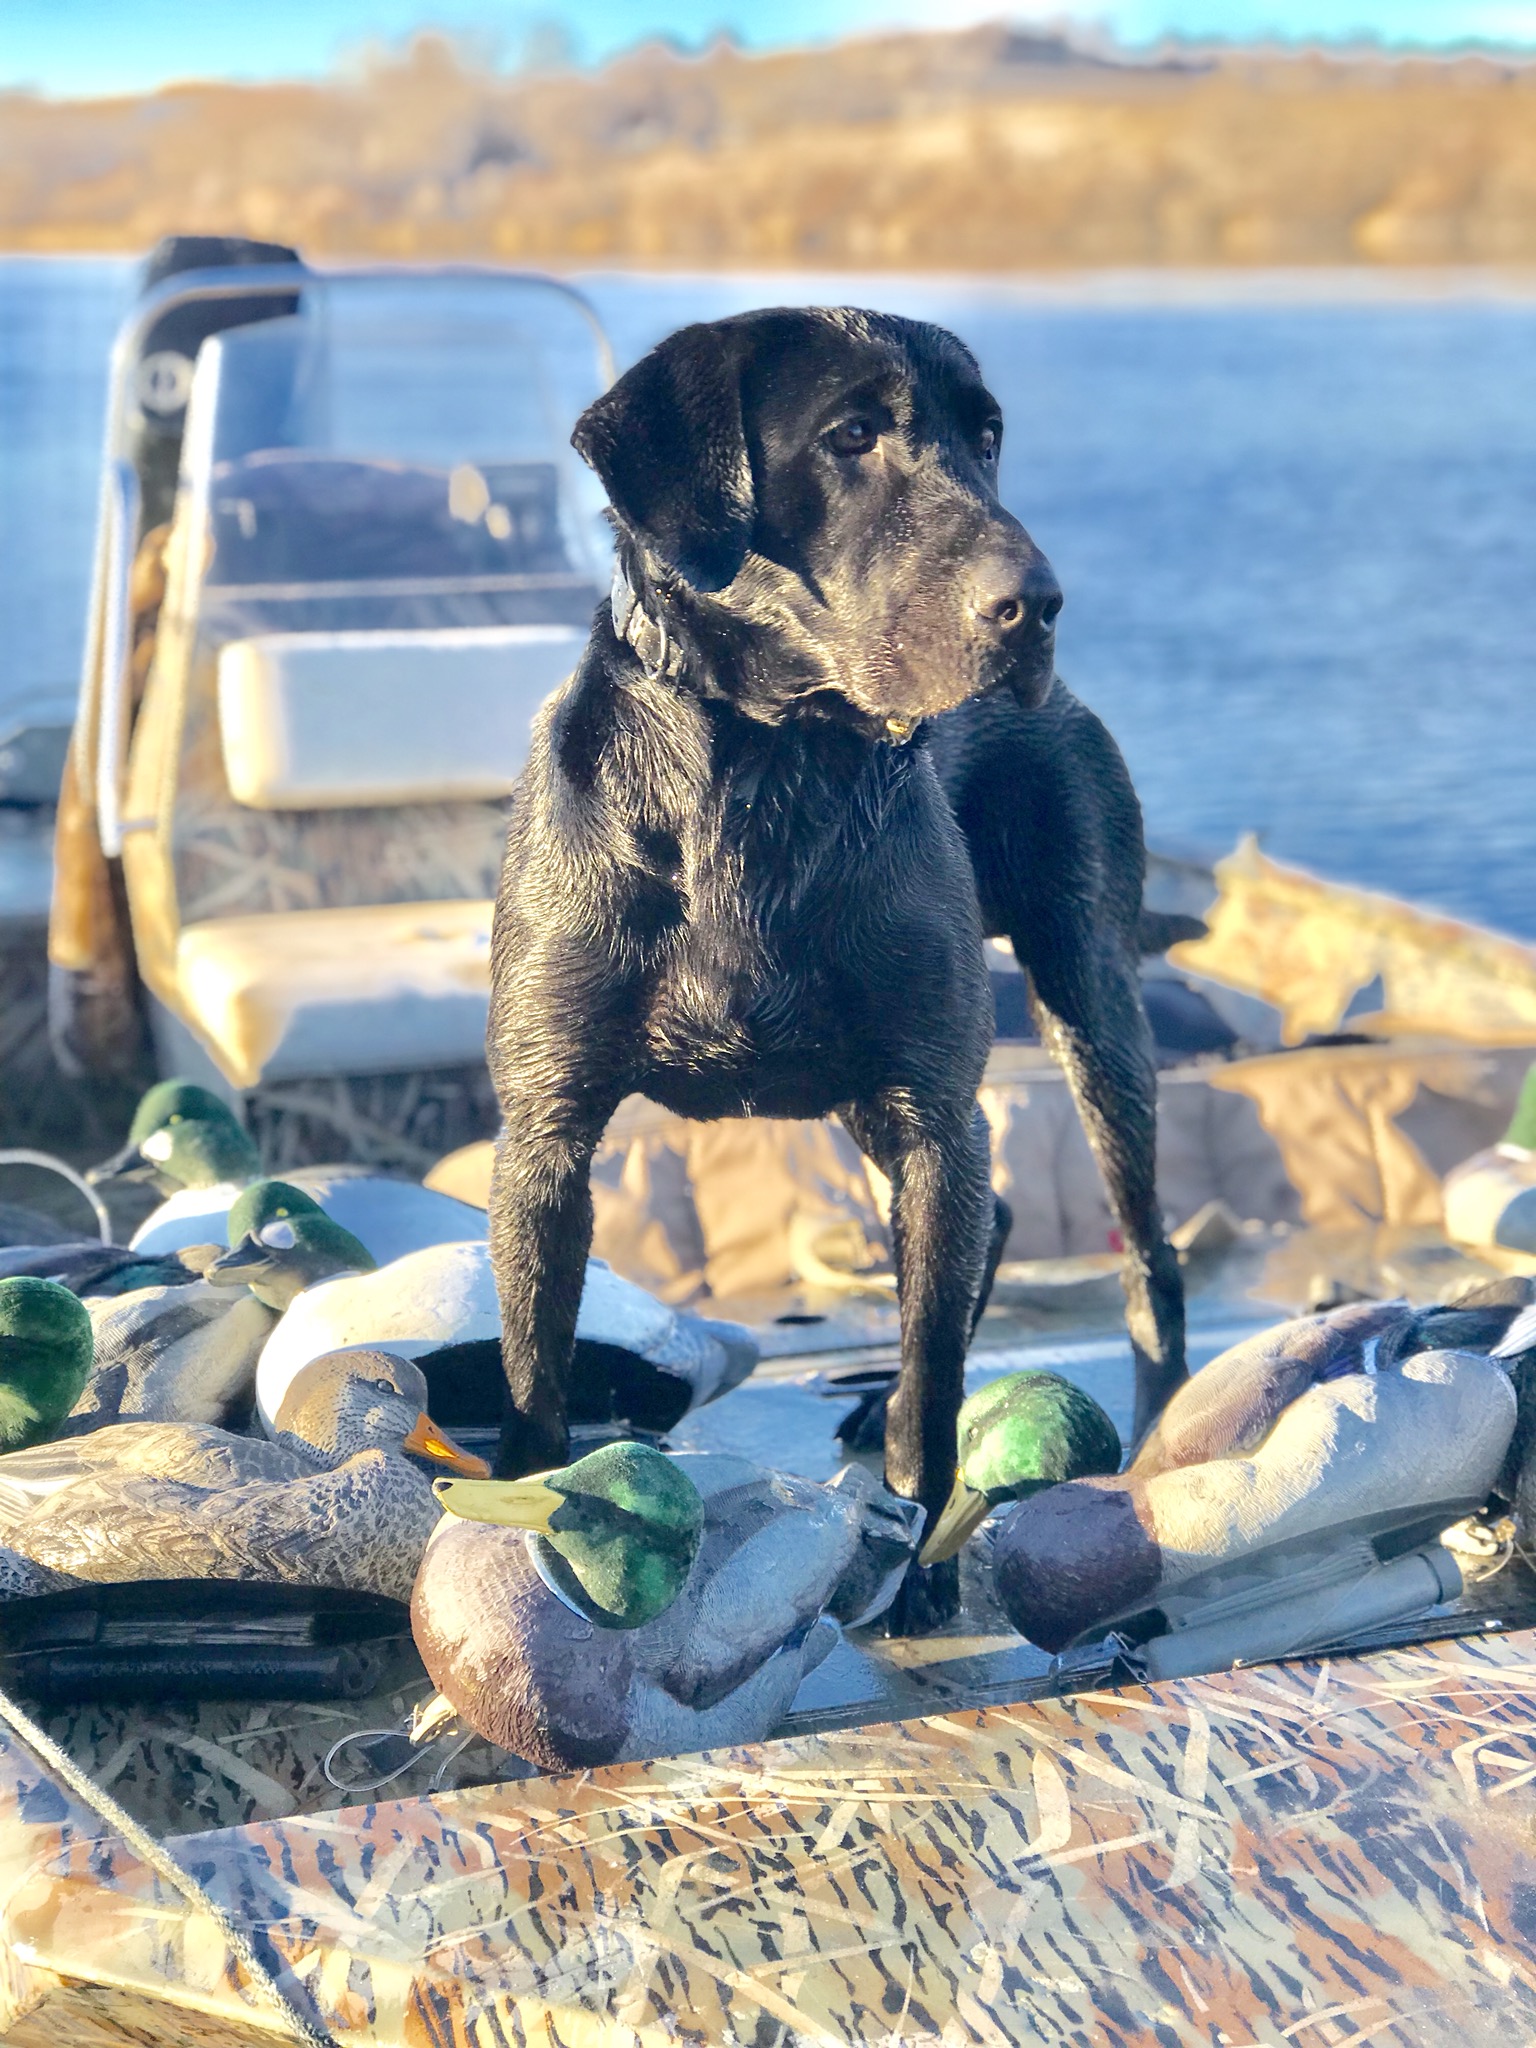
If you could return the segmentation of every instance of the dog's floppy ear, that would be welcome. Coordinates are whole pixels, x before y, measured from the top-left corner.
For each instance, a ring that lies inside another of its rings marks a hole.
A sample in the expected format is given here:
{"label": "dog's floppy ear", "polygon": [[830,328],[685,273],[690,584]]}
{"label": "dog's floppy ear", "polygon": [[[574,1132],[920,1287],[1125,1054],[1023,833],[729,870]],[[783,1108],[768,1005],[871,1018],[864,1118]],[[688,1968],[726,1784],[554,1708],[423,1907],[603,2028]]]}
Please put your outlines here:
{"label": "dog's floppy ear", "polygon": [[700,323],[680,330],[644,357],[583,413],[572,436],[573,446],[603,482],[616,515],[661,561],[701,592],[719,591],[734,579],[748,550],[755,512],[754,486],[742,419],[740,336],[731,330]]}

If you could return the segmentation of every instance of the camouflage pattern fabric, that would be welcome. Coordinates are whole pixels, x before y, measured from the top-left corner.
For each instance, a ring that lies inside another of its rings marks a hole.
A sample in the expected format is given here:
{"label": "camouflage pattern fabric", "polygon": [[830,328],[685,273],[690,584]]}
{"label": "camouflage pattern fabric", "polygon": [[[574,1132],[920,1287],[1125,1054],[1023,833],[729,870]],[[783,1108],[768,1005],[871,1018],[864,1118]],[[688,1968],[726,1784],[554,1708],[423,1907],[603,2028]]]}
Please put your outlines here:
{"label": "camouflage pattern fabric", "polygon": [[[1107,2044],[1107,2048],[1463,2048],[1536,2037],[1536,1847],[1536,1637],[1528,1633],[975,1711],[169,1839],[338,2042],[460,2048],[492,2044],[870,2044]],[[66,1980],[95,1981],[245,2025],[253,2015],[231,1957],[13,1743],[0,1750],[5,1878],[0,2027]]]}

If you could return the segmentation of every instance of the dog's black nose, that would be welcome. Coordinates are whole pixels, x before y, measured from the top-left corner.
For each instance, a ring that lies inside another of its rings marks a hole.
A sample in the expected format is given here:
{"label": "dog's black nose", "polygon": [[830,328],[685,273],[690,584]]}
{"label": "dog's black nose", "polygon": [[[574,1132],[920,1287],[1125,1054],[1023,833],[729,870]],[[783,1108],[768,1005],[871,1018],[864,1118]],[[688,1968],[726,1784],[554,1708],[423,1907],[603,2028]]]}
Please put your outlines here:
{"label": "dog's black nose", "polygon": [[1051,565],[1038,553],[1025,565],[1016,558],[999,557],[982,565],[975,578],[971,602],[974,614],[1005,641],[1012,641],[1029,631],[1050,631],[1063,605],[1063,595]]}

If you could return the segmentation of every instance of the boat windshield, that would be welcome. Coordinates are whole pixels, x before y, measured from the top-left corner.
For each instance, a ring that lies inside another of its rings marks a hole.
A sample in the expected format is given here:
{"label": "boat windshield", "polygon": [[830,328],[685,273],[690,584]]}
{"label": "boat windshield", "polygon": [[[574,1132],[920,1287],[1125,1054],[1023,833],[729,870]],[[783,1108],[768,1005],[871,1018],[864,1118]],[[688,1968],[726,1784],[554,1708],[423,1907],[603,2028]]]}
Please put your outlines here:
{"label": "boat windshield", "polygon": [[327,586],[388,581],[577,578],[605,582],[608,547],[600,488],[568,444],[574,420],[607,382],[606,343],[584,302],[552,281],[486,273],[360,272],[307,278],[296,295],[273,300],[273,315],[213,336],[202,346],[193,378],[181,468],[181,491],[208,537],[206,580],[213,587]]}

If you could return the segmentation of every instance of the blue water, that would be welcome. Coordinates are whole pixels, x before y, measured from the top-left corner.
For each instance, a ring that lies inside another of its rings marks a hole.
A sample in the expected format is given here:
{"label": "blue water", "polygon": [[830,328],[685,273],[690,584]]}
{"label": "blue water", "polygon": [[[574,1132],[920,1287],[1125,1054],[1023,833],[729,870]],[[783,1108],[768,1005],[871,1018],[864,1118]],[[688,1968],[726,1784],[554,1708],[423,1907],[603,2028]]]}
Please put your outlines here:
{"label": "blue water", "polygon": [[[1298,282],[1191,294],[1078,293],[951,281],[605,277],[586,280],[625,363],[678,323],[766,302],[843,298],[942,321],[970,341],[1005,408],[1004,495],[1052,558],[1068,595],[1059,640],[1063,675],[1108,721],[1130,760],[1154,839],[1221,851],[1250,828],[1277,855],[1536,937],[1536,299],[1490,295],[1406,298]],[[130,287],[127,266],[102,260],[0,261],[0,705],[41,684],[67,699],[79,657],[107,344]]]}

